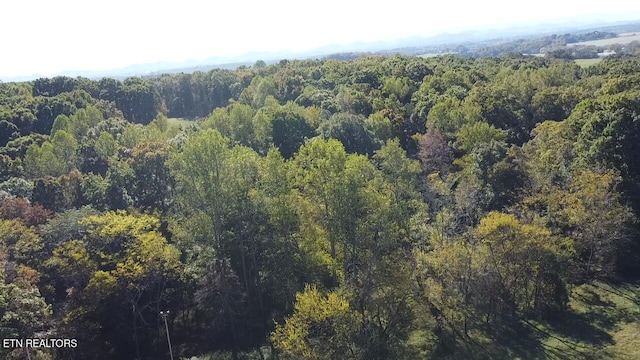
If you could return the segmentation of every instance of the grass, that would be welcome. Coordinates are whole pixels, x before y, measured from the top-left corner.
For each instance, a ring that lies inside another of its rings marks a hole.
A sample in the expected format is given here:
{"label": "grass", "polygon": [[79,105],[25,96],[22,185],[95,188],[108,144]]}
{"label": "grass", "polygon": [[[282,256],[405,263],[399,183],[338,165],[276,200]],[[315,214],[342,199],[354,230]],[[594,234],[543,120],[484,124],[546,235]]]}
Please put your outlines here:
{"label": "grass", "polygon": [[638,345],[640,332],[640,323],[637,322],[633,323],[628,323],[621,326],[614,334],[613,338],[616,346],[613,350],[613,355],[620,359],[640,359],[640,343]]}
{"label": "grass", "polygon": [[578,59],[574,60],[577,65],[584,68],[594,65],[602,61],[602,58],[594,58],[590,59]]}
{"label": "grass", "polygon": [[184,128],[195,122],[195,120],[191,120],[183,118],[168,118],[168,122],[169,126],[176,126],[180,128]]}
{"label": "grass", "polygon": [[556,359],[640,359],[640,284],[632,285],[628,284],[614,285],[601,282],[595,282],[591,284],[585,284],[574,288],[570,295],[569,312],[565,318],[545,323],[535,323],[536,328],[544,334],[539,339],[547,358]]}
{"label": "grass", "polygon": [[[274,357],[269,347],[261,347],[262,356],[255,350],[247,353],[245,352],[241,352],[237,354],[237,359],[242,360],[252,360],[269,359],[273,359]],[[199,356],[195,356],[190,358],[180,358],[183,360],[233,360],[234,358],[232,352],[215,352]]]}
{"label": "grass", "polygon": [[613,285],[601,282],[574,287],[570,293],[569,309],[566,315],[549,321],[533,321],[525,319],[514,324],[498,328],[494,326],[483,330],[473,331],[467,340],[457,342],[450,347],[452,358],[457,358],[462,352],[468,359],[556,359],[560,360],[601,359],[640,359],[640,284],[625,284]]}
{"label": "grass", "polygon": [[457,52],[440,52],[438,53],[428,53],[417,55],[417,57],[426,58],[430,58],[440,56],[444,56],[448,55],[457,54]]}
{"label": "grass", "polygon": [[[607,284],[601,281],[577,286],[570,290],[568,312],[560,318],[543,321],[523,320],[507,326],[489,326],[472,328],[468,337],[461,334],[440,344],[437,352],[429,355],[435,358],[448,360],[461,359],[516,359],[589,360],[608,359],[631,360],[640,359],[640,283]],[[196,360],[208,360],[231,359],[231,353],[218,353],[191,359]],[[260,359],[257,353],[242,354],[241,359],[254,360]],[[265,348],[262,353],[269,355],[269,350]]]}

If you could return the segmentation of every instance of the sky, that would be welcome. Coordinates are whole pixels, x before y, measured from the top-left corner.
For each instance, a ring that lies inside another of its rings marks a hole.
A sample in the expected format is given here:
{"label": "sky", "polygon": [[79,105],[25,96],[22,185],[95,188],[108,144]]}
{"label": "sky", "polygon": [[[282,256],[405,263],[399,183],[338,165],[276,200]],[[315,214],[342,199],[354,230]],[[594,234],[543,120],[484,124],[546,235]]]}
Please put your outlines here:
{"label": "sky", "polygon": [[0,78],[35,75],[51,76],[62,71],[75,70],[79,71],[115,69],[135,64],[197,60],[213,57],[235,56],[248,52],[277,51],[307,51],[326,45],[391,40],[414,36],[429,36],[444,32],[451,32],[594,14],[620,14],[625,20],[640,19],[640,2],[627,0],[585,1],[544,0],[521,2],[498,0],[470,1],[466,0],[450,1],[406,0],[376,1],[324,0],[320,1],[258,0],[197,1],[191,0],[168,1],[126,0],[19,0],[0,3]]}

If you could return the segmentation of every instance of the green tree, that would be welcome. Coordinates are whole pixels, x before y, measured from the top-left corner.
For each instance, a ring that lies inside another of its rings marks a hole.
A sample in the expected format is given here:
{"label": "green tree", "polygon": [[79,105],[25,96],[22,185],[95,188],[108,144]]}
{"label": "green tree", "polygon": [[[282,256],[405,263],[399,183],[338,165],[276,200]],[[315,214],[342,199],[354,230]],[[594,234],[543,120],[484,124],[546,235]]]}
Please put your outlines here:
{"label": "green tree", "polygon": [[339,250],[338,236],[336,227],[340,220],[339,203],[339,192],[344,179],[343,174],[347,159],[347,155],[342,144],[336,140],[321,140],[317,139],[309,142],[301,147],[293,160],[291,169],[295,187],[312,201],[319,210],[319,221],[327,232],[330,259],[327,265],[333,271],[334,281],[337,281],[338,272],[341,262],[338,258]]}
{"label": "green tree", "polygon": [[41,146],[37,144],[33,144],[27,148],[26,154],[24,160],[25,173],[31,178],[37,178],[47,176],[57,176],[64,173],[67,165],[56,155],[56,151],[52,143],[47,141]]}
{"label": "green tree", "polygon": [[390,119],[386,117],[380,112],[372,113],[366,120],[366,125],[367,129],[373,133],[374,138],[377,142],[384,143],[394,137],[392,124]]}
{"label": "green tree", "polygon": [[291,157],[300,147],[305,141],[315,135],[313,127],[308,124],[304,116],[300,112],[291,105],[287,105],[275,112],[272,123],[272,138],[275,145],[280,151],[285,158]]}
{"label": "green tree", "polygon": [[83,179],[79,171],[75,170],[67,174],[56,177],[50,177],[40,178],[35,180],[32,196],[32,200],[50,210],[55,212],[65,210],[74,207],[78,207],[82,205],[83,201],[81,186]]}
{"label": "green tree", "polygon": [[638,149],[639,123],[640,102],[638,100],[638,90],[614,95],[604,95],[591,100],[586,100],[577,105],[568,120],[568,124],[575,138],[575,146],[576,160],[581,166],[589,168],[594,165],[619,171],[623,178],[623,190],[629,197],[636,209],[640,203],[637,194],[637,180],[640,176],[638,158],[634,156]]}
{"label": "green tree", "polygon": [[65,131],[69,133],[74,133],[74,129],[72,127],[72,123],[71,119],[67,116],[63,114],[62,114],[58,116],[54,120],[51,132],[51,136],[53,137],[57,131],[61,130]]}
{"label": "green tree", "polygon": [[55,155],[64,166],[64,172],[66,173],[76,168],[78,144],[73,135],[63,130],[58,130],[52,138],[51,141]]}
{"label": "green tree", "polygon": [[323,122],[318,129],[320,136],[325,139],[333,138],[339,140],[344,145],[345,149],[348,153],[355,153],[372,155],[374,150],[378,147],[374,139],[374,134],[367,129],[364,116],[355,115],[344,113],[336,113],[328,120]]}
{"label": "green tree", "polygon": [[481,121],[475,123],[462,125],[458,131],[456,138],[456,147],[463,150],[468,153],[472,152],[474,148],[484,143],[489,143],[492,141],[502,141],[506,139],[506,135],[504,131],[496,128],[485,122]]}
{"label": "green tree", "polygon": [[169,146],[164,142],[142,142],[133,149],[130,165],[133,172],[133,179],[131,195],[135,206],[145,209],[156,209],[163,212],[167,210],[171,203],[174,186],[174,182],[166,165],[169,155]]}
{"label": "green tree", "polygon": [[127,162],[121,161],[117,161],[112,163],[107,172],[105,178],[106,187],[105,190],[105,199],[108,205],[108,209],[115,210],[120,210],[129,208],[133,204],[133,200],[131,196],[133,175],[134,176],[132,168]]}
{"label": "green tree", "polygon": [[[192,235],[197,238],[214,240],[211,246],[217,252],[222,252],[224,245],[223,239],[224,233],[223,226],[230,204],[223,185],[227,162],[230,155],[229,140],[225,138],[216,130],[209,129],[192,135],[183,145],[181,151],[171,154],[168,166],[177,183],[177,201],[184,211],[192,215],[185,218],[194,223],[191,227],[199,230]],[[210,224],[203,227],[194,224],[206,224]]]}
{"label": "green tree", "polygon": [[[51,306],[44,299],[35,285],[19,278],[12,282],[8,282],[5,273],[5,269],[0,269],[0,335],[3,339],[12,338],[32,338],[36,332],[44,331],[49,329],[47,322],[50,318],[52,314]],[[17,349],[11,352],[3,348],[4,349],[0,349],[0,354],[8,357],[13,356],[22,356],[23,358],[35,356],[41,351],[30,349]]]}
{"label": "green tree", "polygon": [[159,112],[156,117],[152,122],[152,124],[155,124],[158,128],[160,132],[165,133],[166,133],[169,127],[168,119],[166,115],[161,112]]}
{"label": "green tree", "polygon": [[110,133],[104,131],[100,133],[98,138],[95,142],[94,148],[95,148],[96,155],[102,159],[106,160],[110,158],[115,155],[118,149],[118,145],[116,141]]}
{"label": "green tree", "polygon": [[[170,155],[168,166],[176,181],[176,203],[178,211],[178,221],[172,225],[173,232],[185,250],[186,257],[191,265],[189,274],[200,283],[197,307],[203,311],[206,325],[217,324],[216,319],[224,322],[218,326],[208,326],[204,329],[213,335],[227,334],[229,342],[225,346],[234,350],[241,346],[257,346],[260,338],[266,334],[271,319],[266,307],[263,279],[275,270],[265,268],[263,264],[275,261],[275,259],[265,260],[271,250],[263,244],[270,238],[263,227],[266,221],[258,185],[261,167],[261,159],[253,150],[240,146],[230,147],[229,140],[215,130],[210,129],[191,135],[183,144],[180,150]],[[228,293],[236,302],[216,295],[218,291]],[[216,303],[224,305],[222,309],[211,307]],[[269,279],[270,286],[275,280]]]}
{"label": "green tree", "polygon": [[118,107],[124,114],[125,118],[135,123],[148,124],[155,118],[160,108],[160,101],[158,92],[149,81],[133,77],[125,80],[117,90],[116,97],[116,103]]}
{"label": "green tree", "polygon": [[463,125],[473,123],[480,120],[480,109],[474,104],[467,102],[466,103],[454,98],[446,98],[434,104],[430,109],[426,117],[426,126],[428,130],[432,128],[438,130],[447,137],[453,137]]}
{"label": "green tree", "polygon": [[11,140],[19,134],[19,130],[17,126],[5,120],[0,120],[0,146],[4,146]]}
{"label": "green tree", "polygon": [[143,137],[143,128],[138,124],[131,124],[125,128],[120,139],[119,138],[119,143],[123,146],[130,149],[134,148],[137,144]]}

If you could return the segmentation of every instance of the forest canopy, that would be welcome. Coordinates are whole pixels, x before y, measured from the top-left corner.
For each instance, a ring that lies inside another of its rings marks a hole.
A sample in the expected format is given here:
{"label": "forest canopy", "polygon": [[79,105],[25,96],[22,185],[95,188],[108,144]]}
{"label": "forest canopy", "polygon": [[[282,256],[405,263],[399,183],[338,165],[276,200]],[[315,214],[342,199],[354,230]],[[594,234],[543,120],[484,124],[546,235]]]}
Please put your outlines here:
{"label": "forest canopy", "polygon": [[[37,359],[168,359],[167,329],[176,355],[182,358],[286,359],[547,358],[555,354],[544,340],[579,323],[593,332],[615,332],[576,310],[576,294],[598,284],[629,286],[640,281],[640,243],[637,220],[640,203],[640,59],[633,57],[608,58],[586,69],[567,61],[517,55],[478,59],[447,56],[424,58],[395,55],[362,57],[354,60],[283,60],[270,66],[260,61],[257,66],[124,80],[57,77],[17,83],[0,83],[0,338],[77,338],[77,348],[30,350]],[[611,347],[616,341],[585,337],[564,354],[570,358],[630,358]],[[618,323],[624,325],[640,322],[637,292],[634,305]],[[25,358],[25,348],[0,349],[1,358]],[[169,310],[166,328],[160,312]]]}

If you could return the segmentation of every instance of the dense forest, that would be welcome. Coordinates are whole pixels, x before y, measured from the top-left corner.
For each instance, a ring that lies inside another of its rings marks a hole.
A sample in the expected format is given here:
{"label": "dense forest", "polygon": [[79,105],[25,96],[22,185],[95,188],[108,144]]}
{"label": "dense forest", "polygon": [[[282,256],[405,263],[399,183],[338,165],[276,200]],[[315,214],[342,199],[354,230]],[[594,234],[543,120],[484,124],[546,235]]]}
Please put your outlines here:
{"label": "dense forest", "polygon": [[[0,338],[76,338],[77,348],[0,348],[2,359],[169,359],[164,310],[175,359],[514,359],[634,358],[640,328],[640,243],[637,220],[640,198],[640,58],[612,57],[585,69],[566,61],[516,55],[479,59],[449,56],[426,58],[398,56],[367,56],[350,61],[300,60],[205,72],[120,80],[59,77],[0,85]],[[607,295],[627,301],[625,311],[594,313],[595,309],[615,309]]]}

